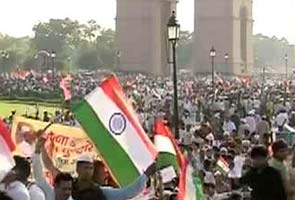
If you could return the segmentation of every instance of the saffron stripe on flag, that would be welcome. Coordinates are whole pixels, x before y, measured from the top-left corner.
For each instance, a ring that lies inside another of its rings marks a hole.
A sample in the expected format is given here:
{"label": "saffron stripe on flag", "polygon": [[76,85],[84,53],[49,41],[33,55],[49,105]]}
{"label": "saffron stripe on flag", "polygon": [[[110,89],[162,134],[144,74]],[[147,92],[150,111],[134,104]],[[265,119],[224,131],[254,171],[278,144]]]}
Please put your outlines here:
{"label": "saffron stripe on flag", "polygon": [[2,120],[1,118],[0,120],[0,164],[1,162],[0,169],[0,181],[4,180],[3,179],[10,170],[12,169],[15,164],[14,160],[12,156],[12,151],[14,150],[15,146],[11,138],[11,136],[6,126]]}
{"label": "saffron stripe on flag", "polygon": [[1,118],[0,119],[0,134],[5,141],[5,142],[8,146],[10,150],[10,151],[14,151],[15,149],[15,145],[13,141],[12,140],[11,135],[8,129]]}

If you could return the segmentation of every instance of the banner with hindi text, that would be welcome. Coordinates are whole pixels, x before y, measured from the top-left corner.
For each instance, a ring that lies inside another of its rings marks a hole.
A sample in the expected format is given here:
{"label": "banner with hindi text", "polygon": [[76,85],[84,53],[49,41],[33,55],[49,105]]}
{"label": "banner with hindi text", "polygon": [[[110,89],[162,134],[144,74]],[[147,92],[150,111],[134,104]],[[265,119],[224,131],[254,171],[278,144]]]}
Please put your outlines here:
{"label": "banner with hindi text", "polygon": [[[92,142],[87,136],[82,129],[75,127],[66,126],[58,124],[54,124],[46,130],[45,137],[47,137],[47,141],[45,146],[55,165],[58,168],[62,171],[69,172],[73,174],[75,173],[75,165],[77,157],[82,153],[88,153],[94,157],[94,159],[98,159],[98,154]],[[15,117],[13,122],[12,131],[12,137],[16,145],[16,149],[14,153],[26,157],[31,157],[34,152],[34,146],[37,139],[36,132],[43,129],[50,123],[25,118],[21,117]]]}

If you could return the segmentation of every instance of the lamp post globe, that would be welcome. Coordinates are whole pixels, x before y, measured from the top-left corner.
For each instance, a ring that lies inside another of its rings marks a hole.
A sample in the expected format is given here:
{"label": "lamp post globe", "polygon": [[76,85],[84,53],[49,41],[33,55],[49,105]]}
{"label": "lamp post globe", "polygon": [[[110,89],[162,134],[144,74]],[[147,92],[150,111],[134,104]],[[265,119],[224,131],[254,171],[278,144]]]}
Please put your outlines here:
{"label": "lamp post globe", "polygon": [[171,17],[169,19],[167,26],[168,36],[168,40],[173,42],[177,42],[175,41],[179,40],[180,34],[180,26],[177,21],[176,16],[175,10],[174,12],[173,10]]}
{"label": "lamp post globe", "polygon": [[229,54],[227,53],[225,53],[224,58],[226,61],[229,59]]}

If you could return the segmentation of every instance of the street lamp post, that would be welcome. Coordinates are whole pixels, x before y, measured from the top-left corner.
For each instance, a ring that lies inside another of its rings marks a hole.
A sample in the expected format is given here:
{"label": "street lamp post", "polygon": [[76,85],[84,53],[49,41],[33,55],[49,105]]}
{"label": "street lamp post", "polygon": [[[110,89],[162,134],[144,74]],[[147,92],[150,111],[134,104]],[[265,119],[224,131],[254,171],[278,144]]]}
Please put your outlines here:
{"label": "street lamp post", "polygon": [[55,62],[56,55],[55,51],[52,51],[51,55],[52,67],[52,72],[53,80],[55,77],[55,65],[54,60]]}
{"label": "street lamp post", "polygon": [[288,54],[285,54],[285,68],[286,82],[288,79]]}
{"label": "street lamp post", "polygon": [[216,51],[214,47],[212,45],[211,51],[210,49],[210,54],[209,54],[211,58],[211,68],[212,82],[213,96],[212,103],[214,103],[215,90],[215,86],[214,73],[214,60],[216,56]]}
{"label": "street lamp post", "polygon": [[2,59],[3,68],[3,72],[6,73],[6,63],[8,62],[6,62],[9,58],[9,53],[6,51],[2,51],[1,55]]}
{"label": "street lamp post", "polygon": [[285,54],[285,77],[286,75],[285,80],[286,78],[285,83],[285,90],[284,101],[284,105],[286,105],[287,98],[287,94],[288,80],[288,54]]}
{"label": "street lamp post", "polygon": [[67,71],[68,73],[71,72],[71,57],[69,57],[71,56],[67,57],[68,65]]}
{"label": "street lamp post", "polygon": [[224,56],[225,62],[225,67],[228,68],[228,64],[229,54],[227,53],[226,52]]}
{"label": "street lamp post", "polygon": [[175,138],[178,139],[179,139],[179,121],[178,104],[178,100],[177,81],[177,76],[176,57],[176,45],[180,35],[180,26],[177,21],[176,19],[176,15],[175,11],[173,11],[171,16],[167,25],[168,37],[168,39],[172,46],[173,67],[173,77],[174,97],[174,125],[175,131],[174,129]]}
{"label": "street lamp post", "polygon": [[267,67],[263,66],[263,86],[265,82],[265,76],[266,68]]}

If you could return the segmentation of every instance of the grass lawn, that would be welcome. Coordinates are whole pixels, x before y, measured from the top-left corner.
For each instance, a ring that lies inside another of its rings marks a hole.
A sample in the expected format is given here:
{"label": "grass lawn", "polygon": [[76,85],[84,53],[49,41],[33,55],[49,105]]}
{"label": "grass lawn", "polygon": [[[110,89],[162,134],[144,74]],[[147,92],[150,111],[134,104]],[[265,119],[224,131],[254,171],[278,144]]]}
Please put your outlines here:
{"label": "grass lawn", "polygon": [[[0,116],[5,117],[9,116],[12,110],[16,110],[17,115],[22,115],[26,113],[30,115],[34,116],[36,112],[36,107],[33,103],[29,102],[22,102],[1,100],[0,103]],[[39,105],[39,117],[42,117],[44,111],[48,111],[50,113],[54,113],[56,109],[58,109],[59,108],[55,105]]]}

